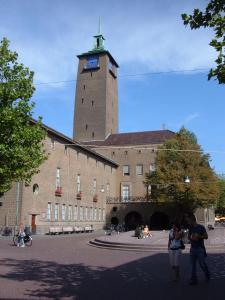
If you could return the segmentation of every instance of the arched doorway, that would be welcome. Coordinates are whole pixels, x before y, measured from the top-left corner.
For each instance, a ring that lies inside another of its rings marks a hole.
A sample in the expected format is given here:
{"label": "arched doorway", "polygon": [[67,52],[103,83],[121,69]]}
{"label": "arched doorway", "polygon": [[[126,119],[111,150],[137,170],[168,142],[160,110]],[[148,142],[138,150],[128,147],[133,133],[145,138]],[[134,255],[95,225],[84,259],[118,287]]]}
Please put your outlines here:
{"label": "arched doorway", "polygon": [[162,212],[156,212],[151,216],[150,223],[150,229],[157,230],[169,229],[170,224],[169,221],[169,216]]}
{"label": "arched doorway", "polygon": [[132,230],[136,229],[137,226],[142,224],[142,216],[138,213],[134,211],[129,213],[125,216],[125,224],[126,230]]}
{"label": "arched doorway", "polygon": [[117,226],[119,223],[119,221],[117,217],[112,217],[111,220],[111,224]]}

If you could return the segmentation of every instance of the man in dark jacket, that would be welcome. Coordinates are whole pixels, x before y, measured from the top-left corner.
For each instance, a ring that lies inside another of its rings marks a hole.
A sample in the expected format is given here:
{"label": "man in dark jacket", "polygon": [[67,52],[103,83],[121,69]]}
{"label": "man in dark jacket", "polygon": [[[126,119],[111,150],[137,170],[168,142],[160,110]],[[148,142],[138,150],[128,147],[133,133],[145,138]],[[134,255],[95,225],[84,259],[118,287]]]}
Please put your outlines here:
{"label": "man in dark jacket", "polygon": [[210,279],[210,273],[207,265],[205,259],[207,255],[206,256],[206,251],[204,243],[204,239],[208,239],[208,235],[204,226],[197,223],[194,215],[189,215],[191,216],[186,217],[190,227],[189,232],[189,238],[191,245],[190,252],[190,256],[192,271],[191,276],[190,285],[195,285],[198,283],[196,267],[197,267],[197,261],[198,261],[201,268],[205,275],[206,281],[207,283]]}

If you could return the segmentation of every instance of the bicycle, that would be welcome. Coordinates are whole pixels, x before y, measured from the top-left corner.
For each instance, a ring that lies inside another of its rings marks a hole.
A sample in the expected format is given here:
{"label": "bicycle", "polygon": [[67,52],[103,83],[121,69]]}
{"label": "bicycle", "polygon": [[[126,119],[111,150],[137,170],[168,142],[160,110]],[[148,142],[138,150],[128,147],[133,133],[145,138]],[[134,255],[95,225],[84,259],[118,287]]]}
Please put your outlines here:
{"label": "bicycle", "polygon": [[[27,233],[24,237],[24,244],[29,247],[33,246],[32,245],[32,237],[28,234]],[[19,236],[17,233],[15,236],[14,234],[13,241],[14,245],[17,246],[18,244],[18,240]]]}

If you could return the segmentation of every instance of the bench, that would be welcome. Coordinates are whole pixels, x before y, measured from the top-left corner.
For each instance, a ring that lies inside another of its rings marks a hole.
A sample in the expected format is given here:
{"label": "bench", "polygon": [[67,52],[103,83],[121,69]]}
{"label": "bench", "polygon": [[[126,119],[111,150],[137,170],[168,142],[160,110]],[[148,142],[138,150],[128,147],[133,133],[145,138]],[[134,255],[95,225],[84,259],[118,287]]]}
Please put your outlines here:
{"label": "bench", "polygon": [[55,234],[53,235],[58,234],[59,234],[63,232],[63,228],[60,226],[51,226],[49,229],[49,234]]}
{"label": "bench", "polygon": [[84,229],[85,232],[93,232],[94,230],[92,225],[88,225],[90,226],[85,226]]}

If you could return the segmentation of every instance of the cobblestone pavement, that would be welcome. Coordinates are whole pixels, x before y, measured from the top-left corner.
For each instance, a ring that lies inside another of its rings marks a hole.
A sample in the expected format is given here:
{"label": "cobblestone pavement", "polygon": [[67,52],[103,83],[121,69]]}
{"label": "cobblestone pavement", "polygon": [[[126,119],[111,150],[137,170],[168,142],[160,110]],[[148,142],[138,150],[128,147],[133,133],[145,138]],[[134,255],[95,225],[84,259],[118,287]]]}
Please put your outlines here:
{"label": "cobblestone pavement", "polygon": [[146,253],[100,249],[88,246],[87,242],[99,235],[95,233],[61,236],[33,236],[33,247],[18,248],[13,246],[11,238],[0,239],[0,299],[57,299],[102,300],[150,299],[193,300],[198,299],[211,300],[215,298],[224,299],[225,289],[225,254],[210,250],[207,260],[212,274],[212,279],[209,284],[205,283],[202,274],[199,270],[199,285],[189,287],[188,282],[190,270],[188,253],[182,254],[182,275],[179,283],[170,282],[170,274],[167,253]]}

